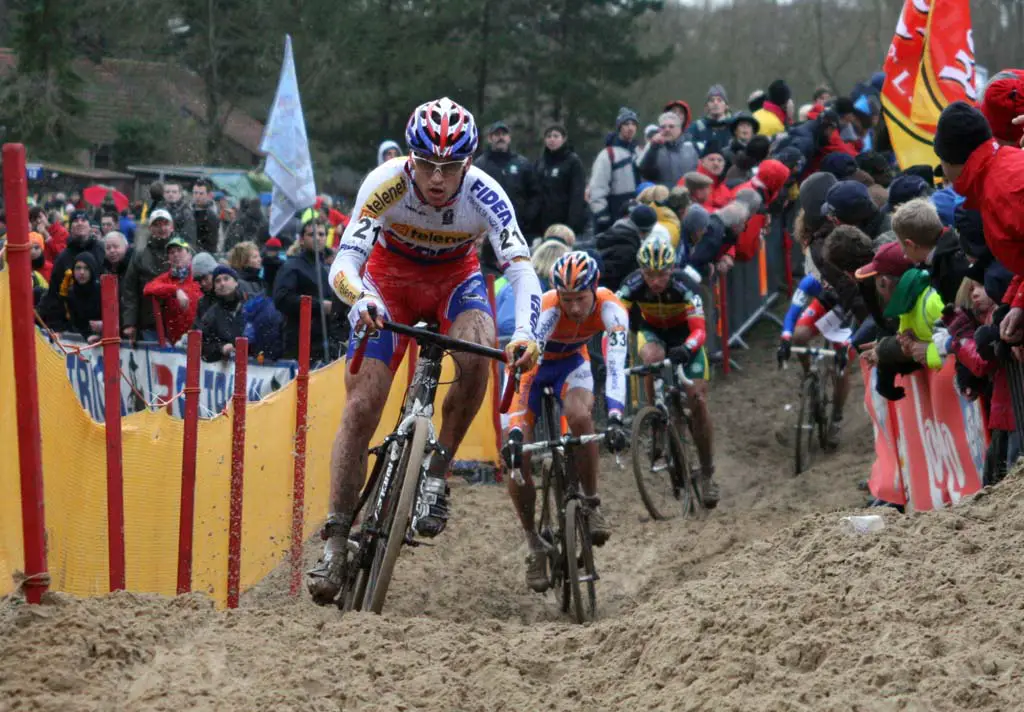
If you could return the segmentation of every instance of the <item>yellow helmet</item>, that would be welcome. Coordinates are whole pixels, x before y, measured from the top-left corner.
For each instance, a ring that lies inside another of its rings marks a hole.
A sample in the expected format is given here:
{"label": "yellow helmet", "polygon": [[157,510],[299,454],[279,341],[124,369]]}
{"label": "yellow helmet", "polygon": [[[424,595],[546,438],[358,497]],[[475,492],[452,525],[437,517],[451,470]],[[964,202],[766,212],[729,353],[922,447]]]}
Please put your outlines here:
{"label": "yellow helmet", "polygon": [[637,255],[637,260],[640,267],[647,270],[660,271],[672,269],[675,265],[675,251],[669,239],[658,234],[653,234],[642,243]]}

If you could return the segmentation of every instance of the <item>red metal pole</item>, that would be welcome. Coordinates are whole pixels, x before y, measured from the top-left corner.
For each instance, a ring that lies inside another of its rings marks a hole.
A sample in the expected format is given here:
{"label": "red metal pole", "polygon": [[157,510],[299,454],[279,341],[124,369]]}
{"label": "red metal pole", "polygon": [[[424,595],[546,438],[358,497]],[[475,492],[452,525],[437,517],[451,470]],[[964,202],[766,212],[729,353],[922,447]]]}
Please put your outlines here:
{"label": "red metal pole", "polygon": [[729,326],[726,274],[718,274],[718,305],[719,321],[721,333],[721,344],[723,364],[723,375],[729,375],[731,371],[729,339],[730,341]]}
{"label": "red metal pole", "polygon": [[103,334],[102,343],[105,404],[104,427],[106,439],[107,479],[107,517],[109,573],[109,591],[124,590],[126,585],[125,563],[124,492],[122,461],[122,437],[120,403],[120,336],[117,275],[108,274],[101,277],[101,295]]}
{"label": "red metal pole", "polygon": [[202,332],[198,330],[191,330],[188,336],[187,349],[183,444],[179,523],[178,559],[177,574],[177,594],[191,592],[193,534],[195,501],[195,490],[197,459],[198,414],[200,387],[200,365],[202,338]]}
{"label": "red metal pole", "polygon": [[167,345],[162,312],[160,308],[160,302],[153,296],[151,300],[153,315],[154,317],[155,329],[157,333],[159,346],[163,347]]}
{"label": "red metal pole", "polygon": [[[493,400],[492,419],[496,442],[497,452],[501,453],[502,443],[502,433],[501,416],[499,410],[499,405],[502,399],[501,371],[497,361],[491,358],[491,376],[494,394]],[[499,345],[497,334],[498,317],[497,313],[495,289],[495,279],[493,275],[487,275],[486,280],[488,297],[494,320],[496,333],[495,346]],[[496,469],[496,480],[501,483],[503,476],[500,455],[498,465]]]}
{"label": "red metal pole", "polygon": [[237,608],[239,596],[241,553],[245,434],[245,428],[247,397],[247,375],[248,345],[246,337],[238,337],[235,342],[235,366],[233,406],[232,464],[230,490],[229,539],[227,604],[229,608]]}
{"label": "red metal pole", "polygon": [[293,487],[291,542],[290,556],[291,572],[289,592],[291,596],[296,596],[300,590],[304,521],[304,503],[308,399],[308,389],[310,358],[311,320],[311,296],[301,296],[300,307],[299,344],[296,404]]}
{"label": "red metal pole", "polygon": [[36,353],[36,344],[28,219],[25,149],[22,144],[5,144],[2,149],[4,194],[7,208],[7,245],[10,279],[13,355],[19,460],[24,558],[26,579],[23,586],[28,603],[39,603],[49,584],[45,540],[45,517]]}
{"label": "red metal pole", "polygon": [[792,250],[793,244],[791,236],[788,229],[783,229],[783,241],[784,263],[786,283],[789,296],[792,296],[794,292],[794,284],[792,258]]}

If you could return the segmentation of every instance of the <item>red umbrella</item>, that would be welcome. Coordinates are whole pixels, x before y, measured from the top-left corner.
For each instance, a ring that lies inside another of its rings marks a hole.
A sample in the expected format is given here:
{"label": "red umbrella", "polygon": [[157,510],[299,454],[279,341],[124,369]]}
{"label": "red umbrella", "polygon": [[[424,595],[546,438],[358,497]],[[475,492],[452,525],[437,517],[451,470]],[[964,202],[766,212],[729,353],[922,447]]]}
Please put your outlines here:
{"label": "red umbrella", "polygon": [[94,185],[85,189],[82,194],[85,201],[94,206],[99,207],[109,195],[112,197],[117,211],[121,211],[126,210],[129,206],[129,201],[128,197],[119,191],[107,186],[99,185]]}

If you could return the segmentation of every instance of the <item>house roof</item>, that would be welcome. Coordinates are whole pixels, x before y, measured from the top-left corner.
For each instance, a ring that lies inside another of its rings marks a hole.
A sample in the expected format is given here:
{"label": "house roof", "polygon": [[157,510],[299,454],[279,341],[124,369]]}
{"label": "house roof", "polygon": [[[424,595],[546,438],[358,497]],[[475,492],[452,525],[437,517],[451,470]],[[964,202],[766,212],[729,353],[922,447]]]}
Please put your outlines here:
{"label": "house roof", "polygon": [[[78,130],[84,138],[97,145],[112,143],[117,136],[117,124],[128,116],[146,119],[185,117],[203,125],[206,115],[205,84],[200,76],[185,68],[171,63],[105,58],[98,64],[81,57],[75,61],[74,69],[83,80],[81,97],[90,107]],[[233,107],[224,125],[224,136],[253,154],[257,154],[265,125],[238,109]],[[17,59],[12,50],[0,47],[0,73],[16,68]]]}
{"label": "house roof", "polygon": [[135,180],[135,175],[105,169],[89,168],[67,164],[44,161],[40,162],[28,161],[29,166],[40,166],[45,172],[58,173],[70,176],[90,179],[98,181],[115,180]]}

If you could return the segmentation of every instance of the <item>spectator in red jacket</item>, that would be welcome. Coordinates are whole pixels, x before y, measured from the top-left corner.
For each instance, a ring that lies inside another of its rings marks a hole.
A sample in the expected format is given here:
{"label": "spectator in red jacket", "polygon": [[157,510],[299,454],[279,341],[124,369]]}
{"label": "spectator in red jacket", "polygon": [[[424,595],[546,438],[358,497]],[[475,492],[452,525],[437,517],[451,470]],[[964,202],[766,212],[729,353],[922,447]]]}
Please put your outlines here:
{"label": "spectator in red jacket", "polygon": [[713,183],[708,199],[704,202],[704,206],[709,212],[727,205],[732,198],[732,192],[725,183],[725,160],[721,146],[717,140],[711,139],[706,143],[701,155],[700,163],[697,168],[697,172],[712,179]]}
{"label": "spectator in red jacket", "polygon": [[[989,124],[980,111],[965,102],[956,102],[946,107],[940,116],[934,140],[935,151],[940,160],[945,179],[952,182],[956,192],[965,198],[965,208],[978,210],[982,216],[985,240],[994,257],[1015,275],[1003,299],[1013,307],[1001,322],[1000,337],[1008,343],[1019,344],[1024,338],[1024,151],[1012,146],[1001,145],[993,139]],[[1018,358],[1024,360],[1024,349],[1015,349]]]}
{"label": "spectator in red jacket", "polygon": [[158,276],[144,286],[143,297],[156,299],[164,326],[166,338],[172,344],[177,343],[187,332],[194,322],[199,301],[202,296],[201,286],[193,278],[191,268],[192,255],[190,245],[183,238],[176,236],[167,243],[167,256],[170,267],[168,271]]}

